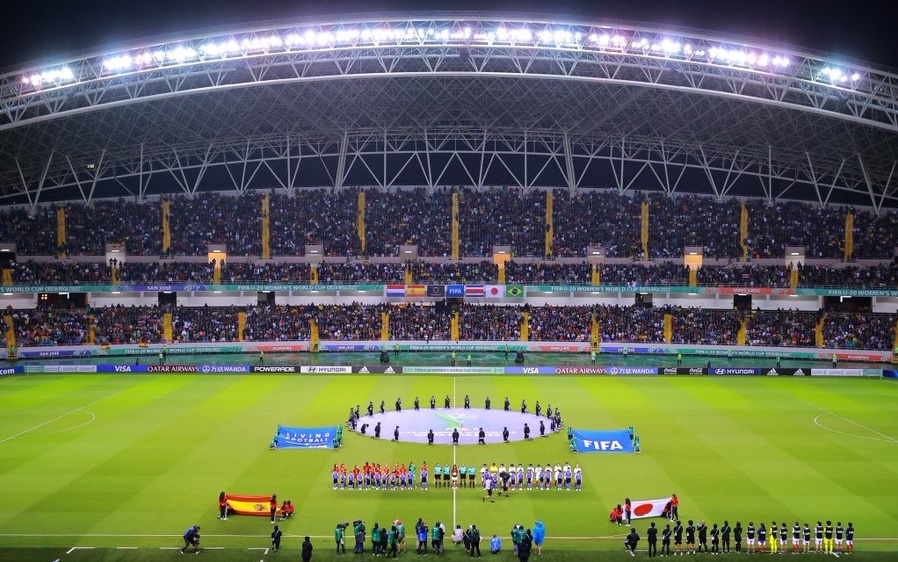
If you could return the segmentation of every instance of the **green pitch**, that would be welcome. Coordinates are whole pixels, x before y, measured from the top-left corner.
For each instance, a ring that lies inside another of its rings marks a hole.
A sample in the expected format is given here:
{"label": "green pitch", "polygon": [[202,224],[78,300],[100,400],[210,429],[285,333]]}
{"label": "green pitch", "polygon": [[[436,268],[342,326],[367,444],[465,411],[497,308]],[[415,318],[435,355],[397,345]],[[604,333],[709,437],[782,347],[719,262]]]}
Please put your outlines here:
{"label": "green pitch", "polygon": [[[544,520],[548,535],[541,559],[565,561],[629,559],[621,544],[626,529],[607,523],[607,511],[625,498],[650,499],[679,494],[681,519],[748,522],[840,520],[857,528],[857,560],[890,560],[898,556],[898,385],[882,380],[737,377],[520,377],[187,375],[34,375],[0,379],[0,560],[163,560],[178,556],[181,534],[189,524],[201,524],[205,557],[220,560],[273,560],[278,556],[298,559],[299,536],[314,536],[315,560],[332,560],[334,524],[364,518],[369,528],[401,517],[410,531],[419,517],[451,526],[477,524],[486,540],[497,532],[509,551],[511,525]],[[588,429],[614,429],[633,424],[642,440],[642,455],[570,454],[563,434],[516,443],[452,448],[376,440],[346,432],[342,450],[268,450],[267,444],[277,425],[317,426],[343,423],[350,406],[402,397],[407,408],[417,394],[425,404],[431,395],[470,396],[475,407],[489,394],[495,407],[508,394],[514,406],[524,399],[560,406],[568,425]],[[584,492],[517,491],[492,503],[483,503],[479,489],[412,491],[333,491],[329,468],[335,463],[451,463],[454,458],[459,464],[579,462],[584,472]],[[227,522],[217,521],[216,500],[220,491],[242,494],[276,494],[298,506],[295,519],[283,523],[285,554],[264,553],[270,531],[268,518],[232,516]],[[447,541],[448,557],[462,559],[464,552]],[[637,522],[643,546],[648,519]]]}

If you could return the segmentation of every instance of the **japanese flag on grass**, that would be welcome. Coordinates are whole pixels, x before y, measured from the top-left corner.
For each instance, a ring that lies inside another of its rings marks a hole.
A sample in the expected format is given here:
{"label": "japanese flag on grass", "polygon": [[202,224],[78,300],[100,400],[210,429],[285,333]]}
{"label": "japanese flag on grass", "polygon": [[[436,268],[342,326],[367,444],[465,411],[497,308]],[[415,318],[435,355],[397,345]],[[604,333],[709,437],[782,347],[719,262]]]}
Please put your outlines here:
{"label": "japanese flag on grass", "polygon": [[631,502],[632,509],[631,518],[634,519],[652,517],[661,517],[665,506],[670,500],[670,498],[663,498],[665,499],[643,500],[637,500]]}

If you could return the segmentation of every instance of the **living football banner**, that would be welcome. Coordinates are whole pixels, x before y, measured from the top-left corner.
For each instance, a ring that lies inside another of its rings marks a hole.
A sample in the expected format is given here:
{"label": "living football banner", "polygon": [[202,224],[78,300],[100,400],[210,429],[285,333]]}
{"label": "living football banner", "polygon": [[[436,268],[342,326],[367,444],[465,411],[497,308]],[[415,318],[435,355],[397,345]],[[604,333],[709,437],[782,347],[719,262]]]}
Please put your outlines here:
{"label": "living football banner", "polygon": [[[243,515],[270,516],[270,501],[272,496],[268,495],[245,495],[227,494],[226,499],[229,511],[238,514]],[[276,513],[278,516],[281,512],[278,504]]]}
{"label": "living football banner", "polygon": [[575,442],[577,452],[582,453],[634,453],[634,449],[627,429],[621,430],[612,430],[594,431],[574,430],[572,436]]}
{"label": "living football banner", "polygon": [[333,442],[338,430],[338,426],[318,427],[295,427],[279,425],[276,439],[277,449],[286,448],[294,448],[317,449],[334,448]]}

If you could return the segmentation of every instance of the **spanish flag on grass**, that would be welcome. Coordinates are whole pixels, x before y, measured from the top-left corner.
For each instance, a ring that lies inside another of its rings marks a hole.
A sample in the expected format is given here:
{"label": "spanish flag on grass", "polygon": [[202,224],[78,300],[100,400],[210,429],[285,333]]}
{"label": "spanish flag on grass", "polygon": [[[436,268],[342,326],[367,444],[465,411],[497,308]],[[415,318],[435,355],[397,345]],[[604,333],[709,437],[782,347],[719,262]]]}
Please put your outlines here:
{"label": "spanish flag on grass", "polygon": [[[270,516],[270,501],[272,496],[268,495],[257,496],[243,495],[227,494],[226,499],[230,513],[231,512],[242,515]],[[276,515],[281,515],[280,505],[278,505]]]}

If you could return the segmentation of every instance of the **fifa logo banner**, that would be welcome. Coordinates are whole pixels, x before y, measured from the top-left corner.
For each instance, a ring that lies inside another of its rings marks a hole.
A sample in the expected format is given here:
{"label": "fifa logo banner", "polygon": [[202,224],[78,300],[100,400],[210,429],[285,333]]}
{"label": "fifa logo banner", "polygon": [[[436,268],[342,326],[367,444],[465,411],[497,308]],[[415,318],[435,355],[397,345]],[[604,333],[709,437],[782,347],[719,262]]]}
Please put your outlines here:
{"label": "fifa logo banner", "polygon": [[309,427],[292,427],[279,425],[276,440],[276,448],[309,448],[317,449],[334,448],[334,441],[338,433],[338,426],[307,428]]}
{"label": "fifa logo banner", "polygon": [[629,431],[625,429],[623,430],[593,431],[573,430],[572,438],[576,447],[576,451],[580,453],[634,453],[633,445],[629,435]]}

